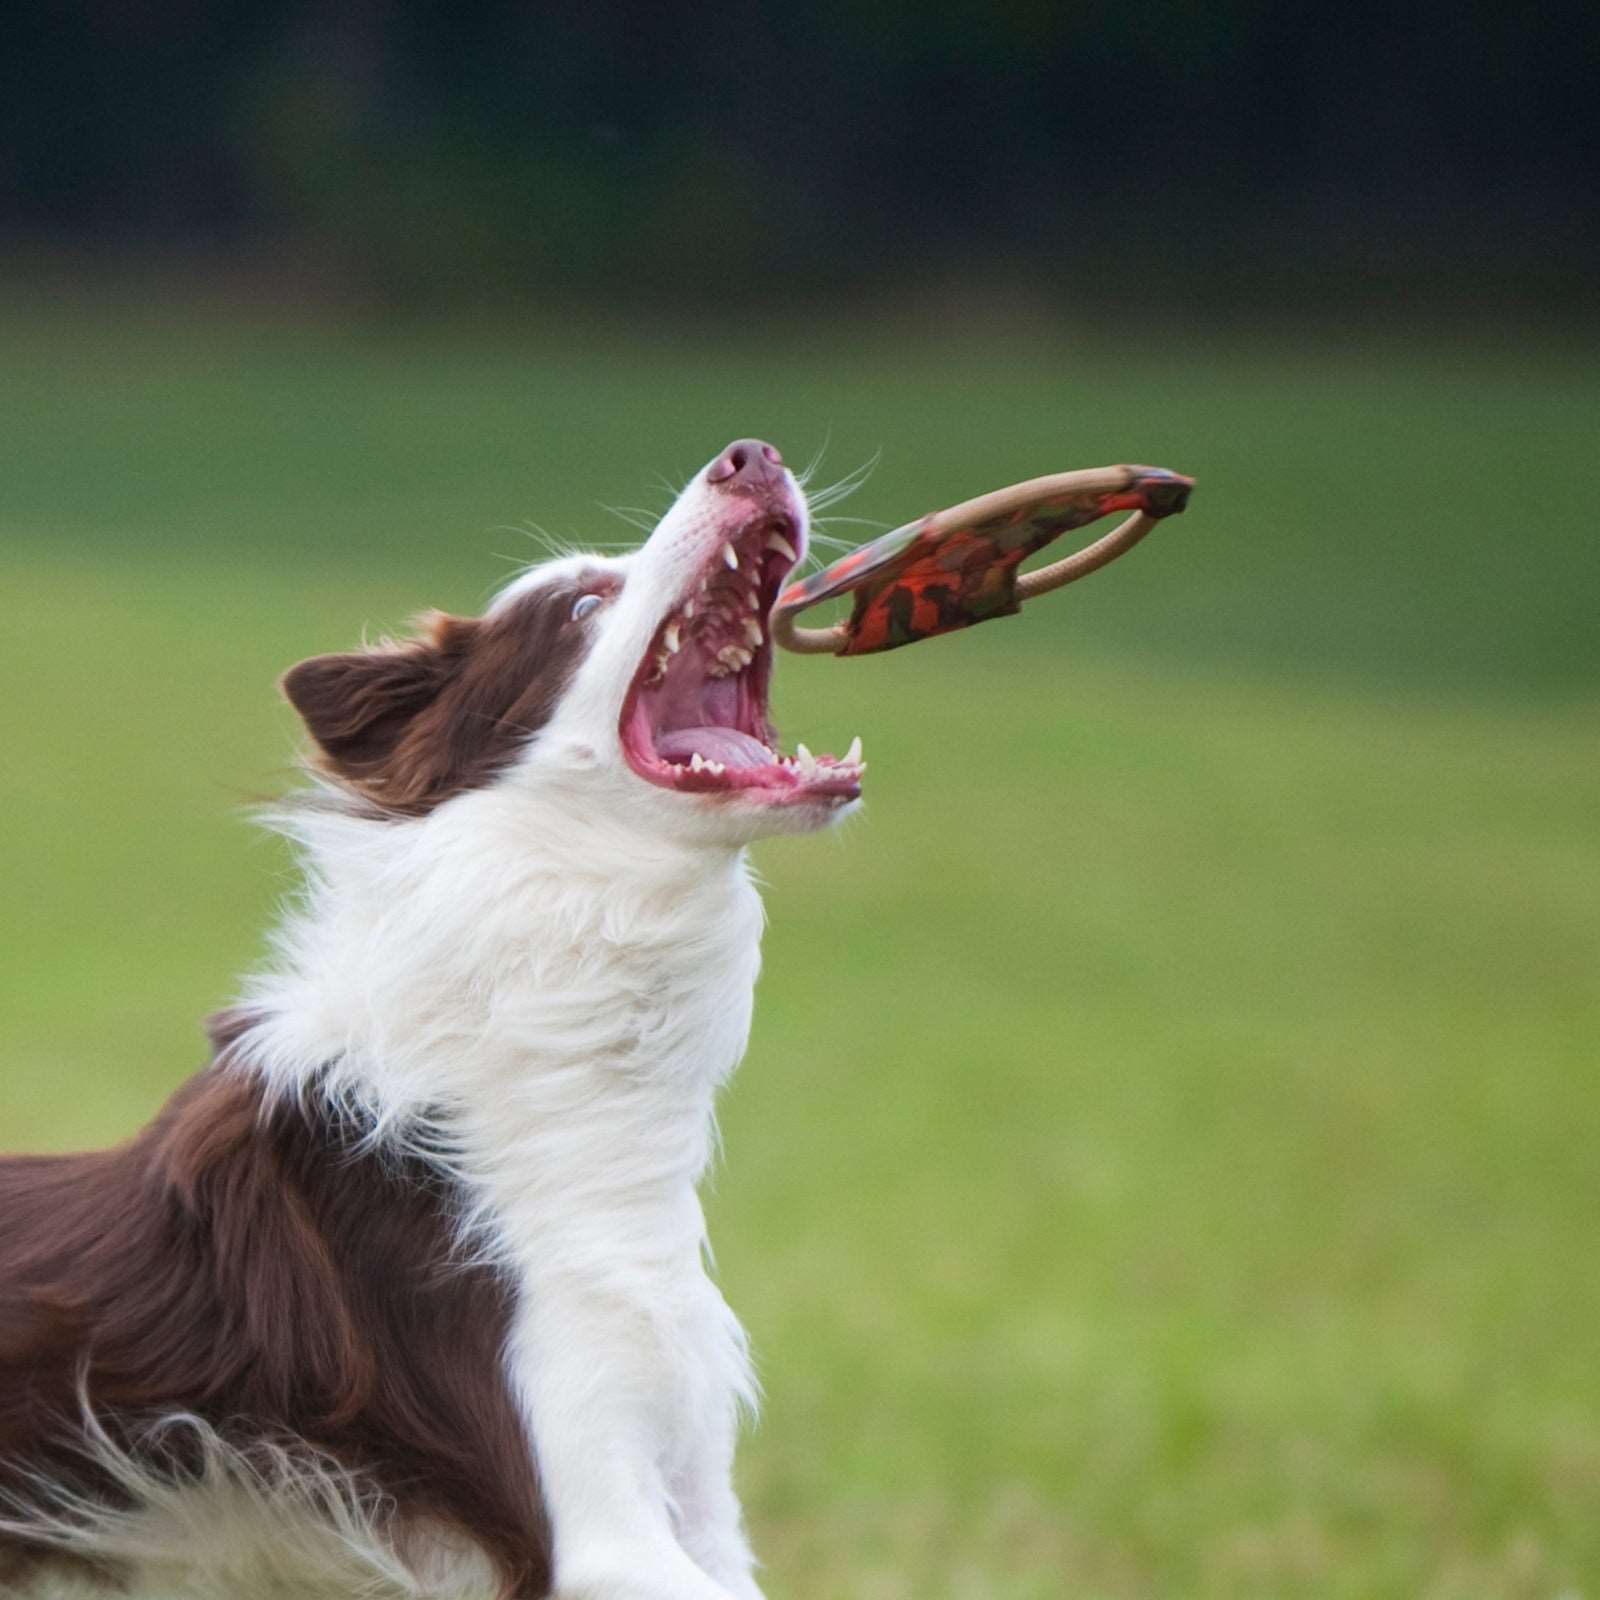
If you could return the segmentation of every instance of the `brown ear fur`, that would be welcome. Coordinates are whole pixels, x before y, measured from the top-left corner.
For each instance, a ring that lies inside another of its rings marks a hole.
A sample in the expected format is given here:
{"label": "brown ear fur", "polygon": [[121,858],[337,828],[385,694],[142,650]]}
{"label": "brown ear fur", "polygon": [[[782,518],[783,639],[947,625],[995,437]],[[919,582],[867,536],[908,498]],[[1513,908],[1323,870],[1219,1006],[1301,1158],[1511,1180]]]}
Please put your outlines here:
{"label": "brown ear fur", "polygon": [[[324,768],[382,810],[397,816],[420,816],[457,793],[492,781],[549,719],[587,646],[588,630],[570,615],[577,584],[537,590],[478,619],[433,613],[423,619],[418,639],[369,651],[315,657],[291,669],[282,680],[282,690],[301,715],[320,750]],[[584,588],[615,588],[615,581],[597,577]]]}
{"label": "brown ear fur", "polygon": [[391,758],[415,716],[434,701],[466,654],[467,637],[478,625],[476,620],[434,612],[424,620],[425,637],[373,650],[351,650],[329,656],[315,656],[283,673],[282,690],[335,770],[348,778],[368,778]]}
{"label": "brown ear fur", "polygon": [[301,717],[334,774],[358,784],[380,779],[421,712],[433,703],[462,667],[471,638],[480,626],[479,620],[433,613],[422,619],[423,637],[369,650],[327,654],[302,661],[282,676],[281,690]]}

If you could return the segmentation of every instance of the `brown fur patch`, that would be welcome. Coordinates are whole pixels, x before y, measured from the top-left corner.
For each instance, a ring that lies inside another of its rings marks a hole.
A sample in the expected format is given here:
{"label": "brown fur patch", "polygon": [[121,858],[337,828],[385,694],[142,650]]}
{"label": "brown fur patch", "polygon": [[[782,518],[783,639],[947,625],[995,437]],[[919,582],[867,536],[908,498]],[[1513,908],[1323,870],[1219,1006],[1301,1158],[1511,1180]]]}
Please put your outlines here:
{"label": "brown fur patch", "polygon": [[[365,1150],[355,1129],[327,1112],[264,1103],[260,1086],[225,1061],[234,1024],[223,1018],[218,1061],[179,1090],[155,1122],[125,1147],[73,1157],[13,1157],[0,1162],[0,1500],[24,1493],[27,1473],[41,1471],[93,1496],[108,1492],[71,1447],[80,1434],[78,1384],[112,1437],[124,1442],[139,1422],[164,1412],[193,1411],[232,1443],[304,1441],[393,1498],[400,1527],[423,1522],[471,1539],[489,1555],[513,1600],[548,1594],[551,1538],[525,1433],[501,1368],[513,1290],[493,1269],[462,1262],[452,1248],[453,1187],[429,1162]],[[0,1536],[0,1592],[10,1592],[40,1552]]]}
{"label": "brown fur patch", "polygon": [[584,593],[615,590],[616,577],[596,574],[593,582],[579,581],[536,590],[479,619],[432,613],[417,639],[375,649],[314,657],[287,672],[281,685],[319,747],[324,769],[382,810],[401,815],[422,815],[455,794],[488,783],[548,721],[587,648],[591,636],[584,620],[571,617],[574,601]]}

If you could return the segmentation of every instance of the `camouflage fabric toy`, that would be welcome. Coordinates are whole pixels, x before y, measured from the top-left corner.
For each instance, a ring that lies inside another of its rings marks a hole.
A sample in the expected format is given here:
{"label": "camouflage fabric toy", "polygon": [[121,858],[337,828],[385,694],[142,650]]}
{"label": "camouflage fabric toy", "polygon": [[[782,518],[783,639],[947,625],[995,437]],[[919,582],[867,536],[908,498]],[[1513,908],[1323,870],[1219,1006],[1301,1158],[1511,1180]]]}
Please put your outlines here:
{"label": "camouflage fabric toy", "polygon": [[[1135,545],[1163,518],[1183,511],[1195,480],[1161,468],[1120,464],[1041,477],[998,490],[899,527],[849,553],[821,571],[792,583],[781,595],[773,615],[773,638],[791,651],[855,655],[891,649],[1019,611],[1023,602],[1089,574]],[[1119,509],[1134,514],[1098,541],[1052,565],[1024,575],[1018,572],[1024,559],[1058,537]],[[854,591],[854,608],[848,621],[821,630],[796,626],[796,615],[821,601]]]}

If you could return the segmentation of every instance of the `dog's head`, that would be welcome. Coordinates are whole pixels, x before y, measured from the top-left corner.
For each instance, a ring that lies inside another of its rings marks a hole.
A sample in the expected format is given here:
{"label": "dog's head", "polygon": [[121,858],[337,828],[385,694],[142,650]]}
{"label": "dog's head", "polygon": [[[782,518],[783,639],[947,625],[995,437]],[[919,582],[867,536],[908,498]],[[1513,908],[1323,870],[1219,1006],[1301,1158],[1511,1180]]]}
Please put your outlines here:
{"label": "dog's head", "polygon": [[859,798],[862,767],[858,742],[846,757],[779,754],[767,707],[773,656],[769,617],[780,588],[806,548],[805,499],[772,445],[741,439],[700,470],[640,549],[623,557],[571,556],[535,567],[510,584],[481,617],[432,616],[415,639],[370,650],[312,658],[287,673],[283,688],[315,740],[323,771],[384,815],[421,817],[465,793],[495,785],[537,792],[570,806],[691,839],[737,843],[764,833],[811,830],[841,815]]}

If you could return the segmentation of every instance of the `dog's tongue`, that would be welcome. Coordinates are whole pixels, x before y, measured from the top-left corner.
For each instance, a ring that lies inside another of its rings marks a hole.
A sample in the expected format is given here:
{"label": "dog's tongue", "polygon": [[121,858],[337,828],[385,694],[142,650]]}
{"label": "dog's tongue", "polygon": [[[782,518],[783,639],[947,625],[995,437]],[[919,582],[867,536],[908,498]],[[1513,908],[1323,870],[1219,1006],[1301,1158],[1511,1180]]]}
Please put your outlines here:
{"label": "dog's tongue", "polygon": [[730,767],[752,767],[766,764],[772,760],[772,752],[757,739],[736,729],[725,726],[703,726],[677,729],[661,734],[656,742],[659,757],[678,763],[688,762],[696,752],[706,761],[715,761]]}

